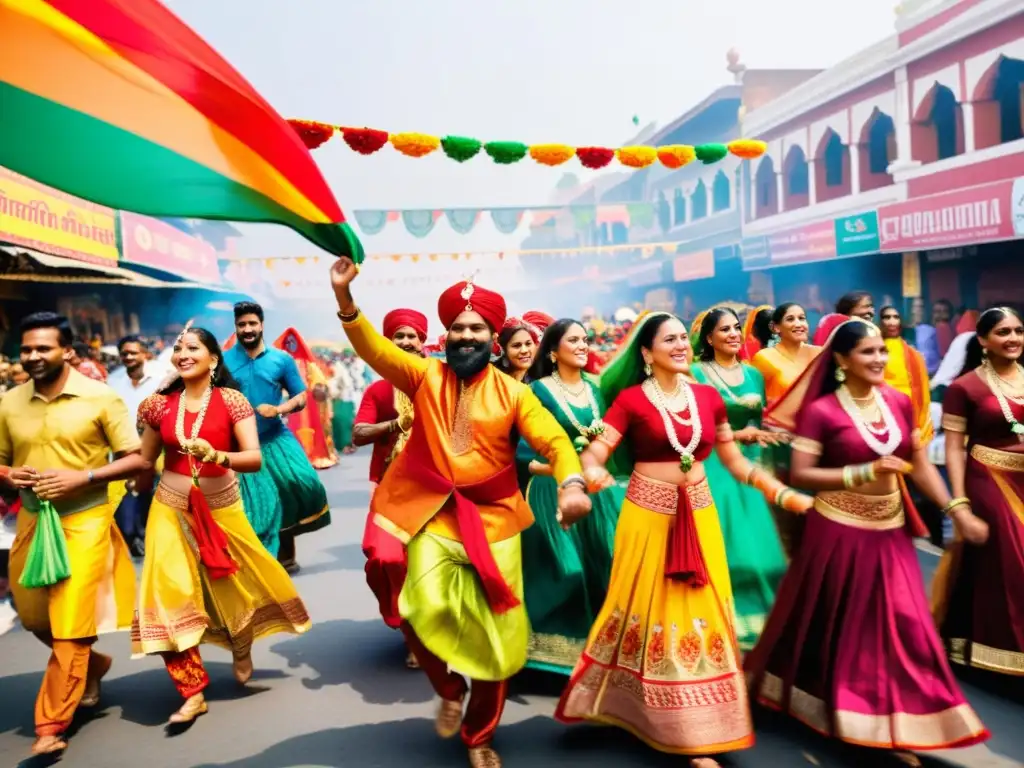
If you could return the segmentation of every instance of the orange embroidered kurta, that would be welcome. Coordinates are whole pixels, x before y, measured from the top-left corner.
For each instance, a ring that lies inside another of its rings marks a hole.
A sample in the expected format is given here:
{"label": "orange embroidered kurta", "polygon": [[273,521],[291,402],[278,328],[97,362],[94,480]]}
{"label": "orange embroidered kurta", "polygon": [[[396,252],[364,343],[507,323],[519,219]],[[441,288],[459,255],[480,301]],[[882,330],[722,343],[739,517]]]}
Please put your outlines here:
{"label": "orange embroidered kurta", "polygon": [[[427,441],[437,471],[455,486],[465,486],[486,481],[514,465],[516,443],[511,437],[513,429],[552,465],[554,476],[559,482],[582,471],[578,456],[564,429],[526,386],[490,366],[468,383],[460,399],[460,381],[443,361],[409,355],[381,336],[361,314],[355,321],[343,325],[355,352],[375,371],[412,399],[415,413],[414,432]],[[429,490],[416,476],[408,451],[402,451],[384,476],[370,502],[374,523],[405,543],[423,529],[456,541],[462,541],[454,510],[446,503],[451,494]],[[477,504],[488,542],[493,543],[513,537],[531,525],[534,517],[519,490],[503,499]]]}

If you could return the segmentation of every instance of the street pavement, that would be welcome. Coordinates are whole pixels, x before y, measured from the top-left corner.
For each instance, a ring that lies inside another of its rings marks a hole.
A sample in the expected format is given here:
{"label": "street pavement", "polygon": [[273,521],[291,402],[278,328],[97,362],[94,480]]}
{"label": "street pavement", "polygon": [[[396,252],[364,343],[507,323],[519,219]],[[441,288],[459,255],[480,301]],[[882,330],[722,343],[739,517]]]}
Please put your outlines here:
{"label": "street pavement", "polygon": [[[62,765],[107,768],[433,768],[467,765],[460,741],[440,741],[433,732],[434,696],[422,673],[406,670],[401,636],[383,626],[364,580],[360,543],[368,502],[367,453],[343,457],[342,465],[322,473],[332,505],[332,526],[299,540],[299,558],[304,568],[295,581],[313,619],[313,629],[304,636],[277,635],[257,644],[253,654],[257,672],[244,690],[232,681],[229,653],[211,647],[202,649],[210,674],[209,713],[184,730],[166,730],[164,723],[181,702],[159,659],[131,660],[127,633],[102,637],[97,647],[117,658],[96,711],[78,714]],[[684,758],[657,754],[620,730],[587,726],[567,727],[551,719],[562,681],[552,676],[524,672],[513,681],[507,708],[495,744],[508,768],[613,768],[686,766]],[[26,758],[33,738],[33,706],[47,654],[43,646],[16,624],[0,637],[0,768],[46,766],[52,761]],[[1021,687],[1003,678],[972,674],[963,678],[965,692],[994,736],[986,745],[924,757],[924,765],[990,768],[1024,765],[1024,707]],[[757,746],[721,760],[734,768],[814,765],[835,768],[898,765],[891,757],[830,742],[782,716],[756,711]],[[927,579],[936,562],[934,555],[920,554]]]}

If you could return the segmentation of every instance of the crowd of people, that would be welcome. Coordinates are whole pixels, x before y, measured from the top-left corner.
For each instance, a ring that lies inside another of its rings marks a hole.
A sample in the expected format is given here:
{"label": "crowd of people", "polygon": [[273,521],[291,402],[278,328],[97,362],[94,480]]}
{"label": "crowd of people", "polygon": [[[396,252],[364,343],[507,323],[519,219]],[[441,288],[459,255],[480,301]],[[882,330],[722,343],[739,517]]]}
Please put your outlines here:
{"label": "crowd of people", "polygon": [[[17,533],[10,557],[10,580],[21,622],[51,649],[36,708],[36,753],[61,753],[75,710],[96,705],[112,660],[91,647],[100,632],[130,629],[133,655],[160,655],[183,701],[169,721],[184,724],[207,712],[203,642],[228,648],[239,685],[252,676],[251,644],[269,634],[308,632],[311,620],[289,576],[298,570],[296,538],[331,524],[326,492],[317,474],[355,446],[371,446],[371,500],[363,536],[366,579],[385,623],[403,635],[409,666],[423,671],[440,698],[435,728],[441,737],[461,736],[473,768],[500,768],[494,742],[511,677],[527,666],[566,679],[554,716],[563,723],[596,722],[625,729],[656,750],[688,756],[697,768],[754,743],[752,705],[780,710],[825,735],[919,765],[915,752],[977,744],[990,736],[957,685],[951,664],[1024,675],[1023,583],[1024,323],[1009,306],[946,317],[906,339],[898,307],[877,308],[867,292],[850,293],[815,325],[796,303],[738,311],[712,306],[687,326],[670,312],[648,311],[609,324],[530,312],[510,319],[502,296],[468,280],[449,287],[437,301],[445,336],[428,344],[426,315],[414,308],[394,308],[379,331],[362,315],[351,291],[358,269],[344,257],[330,267],[339,319],[354,351],[324,361],[292,328],[267,345],[262,307],[246,302],[235,306],[235,335],[225,344],[190,322],[170,347],[168,376],[136,336],[119,342],[121,368],[107,373],[95,357],[76,351],[66,319],[47,312],[27,317],[21,326],[21,382],[0,397],[0,477],[17,495]],[[912,539],[929,535],[929,508],[955,526],[928,602]],[[936,440],[943,444],[943,474],[933,459]],[[144,561],[137,584],[131,550]]]}

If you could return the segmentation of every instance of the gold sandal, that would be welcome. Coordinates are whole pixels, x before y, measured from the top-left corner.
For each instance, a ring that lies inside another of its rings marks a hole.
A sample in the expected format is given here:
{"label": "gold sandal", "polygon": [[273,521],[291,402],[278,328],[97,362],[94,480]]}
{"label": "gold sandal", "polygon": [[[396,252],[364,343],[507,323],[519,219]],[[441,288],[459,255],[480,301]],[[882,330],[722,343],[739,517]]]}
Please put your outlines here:
{"label": "gold sandal", "polygon": [[208,707],[203,694],[199,693],[192,696],[185,702],[179,710],[170,716],[169,723],[173,725],[190,723],[200,716],[207,713]]}
{"label": "gold sandal", "polygon": [[469,749],[469,761],[471,768],[501,768],[502,763],[500,758],[496,751],[489,745],[474,747]]}
{"label": "gold sandal", "polygon": [[436,716],[435,727],[437,734],[442,738],[446,739],[455,736],[461,728],[463,716],[463,700],[454,701],[442,699]]}

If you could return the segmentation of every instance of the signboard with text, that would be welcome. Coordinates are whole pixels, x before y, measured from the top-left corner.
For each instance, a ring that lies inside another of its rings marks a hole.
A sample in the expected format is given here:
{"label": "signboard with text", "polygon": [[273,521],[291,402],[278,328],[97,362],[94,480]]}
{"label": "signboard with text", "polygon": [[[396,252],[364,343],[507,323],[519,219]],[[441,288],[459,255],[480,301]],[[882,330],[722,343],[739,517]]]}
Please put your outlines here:
{"label": "signboard with text", "polygon": [[118,260],[115,211],[72,196],[38,183],[4,168],[0,168],[0,241],[14,244],[42,252],[93,263],[109,264]]}
{"label": "signboard with text", "polygon": [[216,250],[211,245],[160,220],[122,211],[121,216],[123,253],[125,261],[156,268],[195,281],[210,284],[221,282]]}
{"label": "signboard with text", "polygon": [[984,242],[1012,239],[1020,235],[1015,232],[1012,192],[1016,182],[1011,179],[994,183],[906,201],[881,208],[878,212],[881,250],[888,251],[911,251],[954,247]]}
{"label": "signboard with text", "polygon": [[684,282],[714,277],[715,273],[714,250],[707,250],[678,256],[673,261],[673,282]]}
{"label": "signboard with text", "polygon": [[878,252],[880,248],[880,237],[878,225],[878,216],[876,210],[863,213],[835,219],[834,224],[837,256],[850,256],[868,254]]}
{"label": "signboard with text", "polygon": [[742,248],[743,269],[748,271],[756,269],[827,260],[837,257],[836,233],[832,220],[818,222],[756,238],[749,238],[743,241]]}

